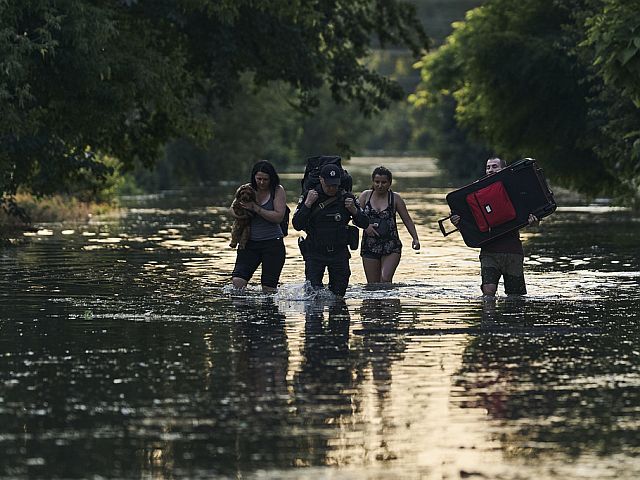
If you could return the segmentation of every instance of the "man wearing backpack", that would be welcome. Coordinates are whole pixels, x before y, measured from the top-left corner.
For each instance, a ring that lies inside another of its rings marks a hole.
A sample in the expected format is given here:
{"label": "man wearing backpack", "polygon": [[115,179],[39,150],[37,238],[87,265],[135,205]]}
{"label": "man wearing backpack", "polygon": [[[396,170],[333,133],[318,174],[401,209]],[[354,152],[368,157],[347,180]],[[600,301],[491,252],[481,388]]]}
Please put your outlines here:
{"label": "man wearing backpack", "polygon": [[[481,274],[481,289],[484,296],[495,297],[497,286],[501,276],[503,277],[505,293],[509,295],[523,295],[527,294],[523,268],[524,252],[518,229],[483,245],[480,252]],[[486,175],[493,175],[506,167],[506,162],[500,158],[494,157],[487,160],[485,171]],[[450,220],[454,226],[458,227],[460,223],[460,216],[452,213]],[[530,213],[528,219],[529,225],[536,225],[540,222],[537,217]]]}
{"label": "man wearing backpack", "polygon": [[305,262],[305,276],[314,288],[318,289],[323,287],[322,279],[327,268],[329,276],[329,288],[337,297],[343,297],[346,291],[351,272],[349,265],[349,229],[348,224],[352,218],[357,227],[366,228],[369,224],[369,220],[360,207],[354,195],[339,188],[342,175],[341,168],[334,164],[326,164],[321,168],[319,177],[320,185],[307,191],[301,199],[293,216],[292,225],[298,231],[303,230],[308,234],[301,244],[301,249]]}

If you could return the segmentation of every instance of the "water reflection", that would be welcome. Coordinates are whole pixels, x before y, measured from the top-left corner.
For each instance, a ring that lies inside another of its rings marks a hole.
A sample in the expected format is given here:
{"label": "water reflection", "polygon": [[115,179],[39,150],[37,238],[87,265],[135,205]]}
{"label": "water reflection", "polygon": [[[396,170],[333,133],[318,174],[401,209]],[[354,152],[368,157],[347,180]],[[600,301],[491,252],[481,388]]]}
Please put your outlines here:
{"label": "water reflection", "polygon": [[350,445],[349,434],[354,425],[354,388],[357,377],[355,373],[355,357],[351,355],[349,343],[350,313],[344,301],[331,301],[317,300],[306,305],[305,316],[304,345],[300,369],[294,378],[296,417],[306,434],[300,440],[294,460],[296,466],[333,465],[339,466],[348,463],[348,449],[342,448]]}
{"label": "water reflection", "polygon": [[[270,297],[250,288],[240,297],[226,290],[235,255],[227,246],[229,221],[225,212],[233,185],[191,195],[183,192],[135,199],[121,217],[80,225],[45,225],[23,242],[0,251],[0,477],[11,478],[200,478],[390,478],[636,478],[640,473],[637,419],[640,412],[640,371],[637,232],[640,221],[634,212],[588,207],[559,210],[537,230],[524,234],[529,296],[513,300],[500,293],[495,303],[483,302],[479,294],[477,250],[467,248],[459,237],[441,237],[434,220],[446,214],[445,192],[430,168],[410,159],[393,167],[424,244],[420,253],[405,251],[392,287],[366,286],[358,255],[352,259],[352,280],[344,303],[301,295],[304,276],[294,231],[288,238],[282,294]],[[372,159],[348,166],[359,184],[367,185]],[[295,194],[298,176],[293,176],[287,190]]]}
{"label": "water reflection", "polygon": [[[234,465],[234,473],[252,471],[267,467],[275,467],[285,462],[291,443],[287,437],[287,428],[290,409],[290,397],[286,378],[288,367],[288,349],[285,332],[285,319],[271,299],[267,298],[257,304],[246,303],[236,298],[233,303],[236,316],[231,327],[230,343],[231,367],[232,382],[227,393],[229,405],[219,405],[220,411],[229,410],[229,406],[234,406],[229,413],[229,425],[221,431],[219,424],[213,428],[227,439],[228,460]],[[219,412],[210,412],[211,418],[220,418]],[[202,467],[206,467],[209,462],[205,462]]]}
{"label": "water reflection", "polygon": [[[402,361],[402,355],[406,347],[406,337],[398,334],[402,309],[400,298],[386,300],[376,299],[364,299],[360,307],[362,344],[363,374],[366,378],[370,378],[374,392],[369,396],[363,390],[363,397],[370,399],[374,412],[373,416],[380,419],[379,425],[368,429],[366,436],[368,447],[373,458],[378,461],[385,462],[396,460],[398,455],[393,448],[393,442],[396,425],[391,390],[393,382],[393,365]],[[390,334],[381,334],[380,331],[394,332]]]}
{"label": "water reflection", "polygon": [[567,305],[586,315],[571,316],[570,322],[562,321],[562,315],[569,313],[557,305],[543,307],[555,315],[545,318],[533,316],[525,301],[489,303],[483,305],[482,325],[485,330],[473,338],[464,349],[462,366],[455,375],[455,384],[462,389],[451,400],[463,409],[482,409],[500,433],[501,449],[515,459],[534,459],[538,462],[550,462],[564,455],[577,465],[598,461],[606,476],[631,478],[621,465],[616,465],[615,458],[640,448],[640,440],[637,434],[637,416],[640,411],[640,365],[638,348],[638,323],[627,319],[628,312],[638,310],[628,299],[618,303],[616,311],[602,312],[597,304]]}

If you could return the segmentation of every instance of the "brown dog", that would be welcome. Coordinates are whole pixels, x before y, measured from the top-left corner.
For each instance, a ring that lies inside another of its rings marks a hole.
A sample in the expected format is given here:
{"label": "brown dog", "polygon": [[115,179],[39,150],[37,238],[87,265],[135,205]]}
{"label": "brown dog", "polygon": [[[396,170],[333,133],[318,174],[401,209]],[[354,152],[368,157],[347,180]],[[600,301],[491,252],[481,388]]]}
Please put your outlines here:
{"label": "brown dog", "polygon": [[238,249],[244,249],[246,244],[250,237],[250,226],[253,213],[240,205],[240,202],[245,203],[256,202],[256,193],[251,184],[249,183],[240,186],[235,193],[235,198],[232,203],[231,207],[234,213],[234,222],[232,226],[230,247],[234,248],[238,245]]}

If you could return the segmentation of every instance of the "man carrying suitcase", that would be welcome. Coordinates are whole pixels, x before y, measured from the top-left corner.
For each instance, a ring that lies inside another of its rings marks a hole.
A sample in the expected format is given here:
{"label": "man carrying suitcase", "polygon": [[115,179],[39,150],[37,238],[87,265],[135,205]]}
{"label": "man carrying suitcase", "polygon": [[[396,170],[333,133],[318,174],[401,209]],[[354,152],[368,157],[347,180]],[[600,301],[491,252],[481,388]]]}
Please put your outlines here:
{"label": "man carrying suitcase", "polygon": [[[484,295],[494,297],[496,293],[499,280],[501,276],[503,277],[505,293],[509,295],[523,295],[527,294],[523,267],[524,253],[518,230],[515,230],[483,245],[480,252],[481,274],[482,281],[481,288]],[[499,158],[495,157],[487,160],[485,174],[490,175],[497,173],[506,167],[506,162]],[[451,221],[454,226],[459,227],[461,216],[451,213]],[[535,215],[529,214],[528,221],[529,225],[536,225],[540,222]]]}

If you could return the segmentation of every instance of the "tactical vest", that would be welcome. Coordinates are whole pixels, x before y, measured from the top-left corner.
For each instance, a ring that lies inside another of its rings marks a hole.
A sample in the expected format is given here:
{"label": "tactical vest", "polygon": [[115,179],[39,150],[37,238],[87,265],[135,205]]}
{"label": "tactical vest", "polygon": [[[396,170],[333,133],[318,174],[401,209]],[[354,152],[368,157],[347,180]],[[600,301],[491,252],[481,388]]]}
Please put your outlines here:
{"label": "tactical vest", "polygon": [[338,192],[340,198],[323,208],[319,205],[330,197],[321,194],[322,201],[320,198],[312,208],[312,211],[319,209],[312,214],[307,231],[307,240],[311,248],[317,250],[322,251],[332,247],[336,250],[348,246],[347,225],[351,218],[351,213],[344,207],[344,201],[347,196],[354,196],[344,192]]}

